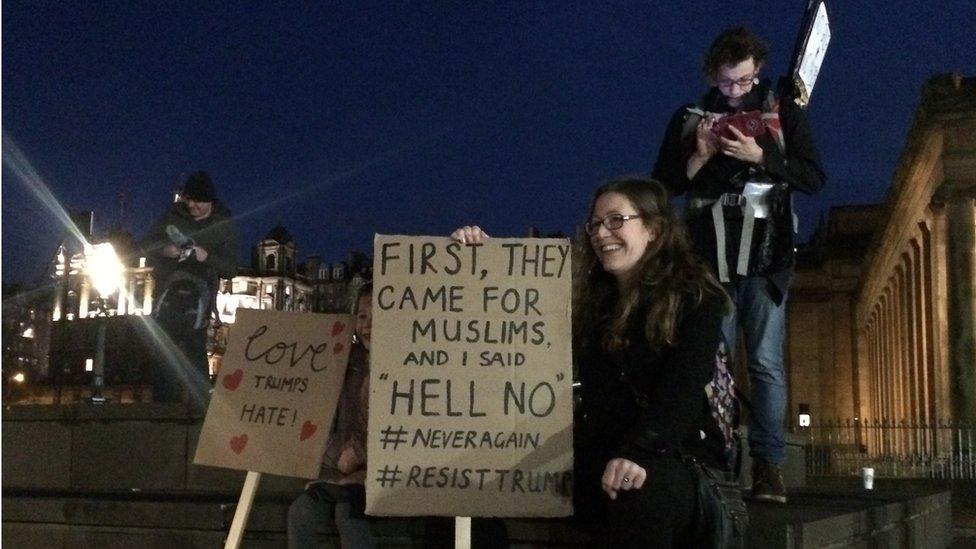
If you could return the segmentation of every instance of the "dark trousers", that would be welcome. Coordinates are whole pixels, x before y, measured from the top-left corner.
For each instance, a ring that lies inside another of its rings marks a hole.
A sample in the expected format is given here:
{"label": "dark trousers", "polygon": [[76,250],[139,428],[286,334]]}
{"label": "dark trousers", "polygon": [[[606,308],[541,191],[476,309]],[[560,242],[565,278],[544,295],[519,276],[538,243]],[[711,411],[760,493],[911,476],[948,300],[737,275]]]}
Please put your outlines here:
{"label": "dark trousers", "polygon": [[697,499],[697,491],[694,478],[688,466],[677,457],[669,454],[638,459],[638,463],[647,470],[647,479],[641,489],[620,491],[616,500],[611,500],[600,488],[601,468],[599,476],[593,470],[577,481],[587,485],[577,487],[582,497],[595,498],[597,502],[588,502],[578,505],[577,513],[589,515],[578,517],[600,545],[615,547],[656,548],[689,547],[693,545],[691,533]]}
{"label": "dark trousers", "polygon": [[154,402],[179,402],[181,398],[181,388],[184,393],[188,392],[193,385],[209,378],[209,365],[206,349],[207,329],[193,329],[192,320],[184,317],[170,319],[161,318],[157,321],[165,336],[163,340],[166,346],[168,340],[172,342],[172,346],[160,352],[152,373]]}

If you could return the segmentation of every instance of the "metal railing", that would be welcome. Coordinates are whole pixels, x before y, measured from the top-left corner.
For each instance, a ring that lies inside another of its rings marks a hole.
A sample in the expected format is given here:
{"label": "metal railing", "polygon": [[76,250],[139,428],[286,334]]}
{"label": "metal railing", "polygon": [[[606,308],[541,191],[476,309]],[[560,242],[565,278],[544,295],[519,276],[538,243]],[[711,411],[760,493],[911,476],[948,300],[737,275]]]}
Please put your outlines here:
{"label": "metal railing", "polygon": [[793,427],[792,431],[805,442],[807,474],[813,476],[840,475],[858,475],[862,467],[873,467],[877,477],[957,479],[976,480],[976,424],[946,421],[924,424],[904,421],[870,420],[847,420],[821,421],[808,427]]}

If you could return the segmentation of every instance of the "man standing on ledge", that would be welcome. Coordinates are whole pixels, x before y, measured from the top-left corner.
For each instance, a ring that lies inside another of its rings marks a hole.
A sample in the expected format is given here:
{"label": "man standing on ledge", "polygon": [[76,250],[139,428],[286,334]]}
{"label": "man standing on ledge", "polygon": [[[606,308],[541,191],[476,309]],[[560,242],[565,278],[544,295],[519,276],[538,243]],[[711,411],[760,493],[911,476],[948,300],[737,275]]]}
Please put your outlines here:
{"label": "man standing on ledge", "polygon": [[683,107],[670,120],[653,173],[674,195],[688,194],[686,222],[698,252],[711,263],[737,308],[722,325],[729,352],[735,352],[739,325],[743,330],[751,391],[751,419],[748,432],[750,454],[753,459],[753,498],[786,503],[786,492],[780,467],[785,461],[784,423],[787,395],[783,355],[787,293],[793,270],[796,223],[792,205],[792,190],[812,194],[820,189],[826,179],[803,112],[794,102],[790,87],[782,84],[775,90],[767,79],[759,79],[768,51],[766,44],[746,28],[738,27],[724,31],[711,45],[702,68],[713,87],[696,104]]}
{"label": "man standing on ledge", "polygon": [[188,404],[195,409],[203,402],[204,388],[209,389],[208,379],[209,369],[206,349],[207,331],[220,278],[233,278],[237,273],[238,234],[228,211],[217,200],[213,183],[205,171],[196,171],[188,177],[176,202],[156,221],[144,241],[143,247],[152,261],[158,290],[154,315],[159,325],[177,347],[160,353],[162,363],[153,370],[154,401],[171,402],[179,400],[178,379],[183,383]]}

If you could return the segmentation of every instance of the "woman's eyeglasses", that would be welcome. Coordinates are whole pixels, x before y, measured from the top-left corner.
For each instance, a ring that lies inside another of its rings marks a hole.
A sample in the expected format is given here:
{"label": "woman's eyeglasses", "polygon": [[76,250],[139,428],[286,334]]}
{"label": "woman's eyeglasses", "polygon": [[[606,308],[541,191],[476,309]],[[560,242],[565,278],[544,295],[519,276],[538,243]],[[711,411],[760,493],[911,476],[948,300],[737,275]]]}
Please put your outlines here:
{"label": "woman's eyeglasses", "polygon": [[716,81],[717,86],[726,88],[730,88],[734,85],[737,85],[741,88],[745,88],[754,84],[754,81],[758,73],[753,73],[752,75],[744,76],[738,79],[721,79]]}
{"label": "woman's eyeglasses", "polygon": [[611,214],[599,220],[591,220],[586,222],[584,226],[586,232],[589,236],[595,234],[601,224],[609,230],[616,230],[621,228],[625,221],[642,217],[638,214],[629,215],[615,214]]}

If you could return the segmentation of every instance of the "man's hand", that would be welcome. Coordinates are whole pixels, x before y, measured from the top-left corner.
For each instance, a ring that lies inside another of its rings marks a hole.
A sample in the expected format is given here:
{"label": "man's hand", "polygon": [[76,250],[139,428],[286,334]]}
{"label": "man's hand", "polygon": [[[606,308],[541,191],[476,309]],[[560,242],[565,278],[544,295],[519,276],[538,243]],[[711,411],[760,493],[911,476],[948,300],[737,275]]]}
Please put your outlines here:
{"label": "man's hand", "polygon": [[206,250],[199,246],[194,246],[194,255],[198,262],[203,262],[207,259],[208,255]]}
{"label": "man's hand", "polygon": [[619,490],[625,490],[638,489],[642,488],[647,476],[646,470],[635,463],[623,458],[614,458],[608,462],[601,480],[602,489],[607,493],[612,500],[616,500]]}
{"label": "man's hand", "polygon": [[162,248],[161,253],[164,257],[175,259],[180,257],[181,253],[181,249],[175,245],[171,244]]}
{"label": "man's hand", "polygon": [[763,150],[756,142],[755,138],[746,136],[737,129],[730,125],[727,129],[736,137],[733,139],[719,138],[721,149],[723,154],[737,159],[756,164],[761,164],[763,161]]}

